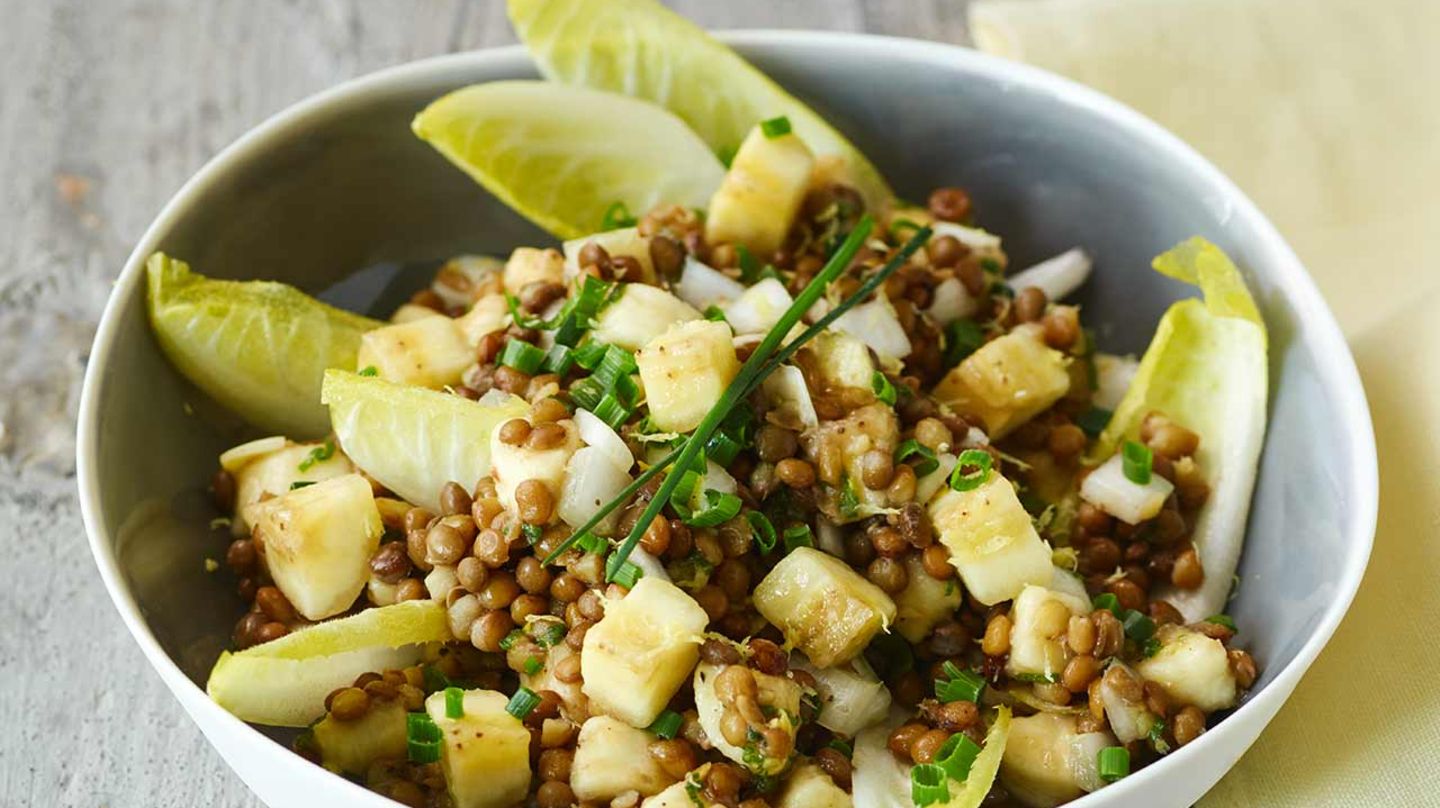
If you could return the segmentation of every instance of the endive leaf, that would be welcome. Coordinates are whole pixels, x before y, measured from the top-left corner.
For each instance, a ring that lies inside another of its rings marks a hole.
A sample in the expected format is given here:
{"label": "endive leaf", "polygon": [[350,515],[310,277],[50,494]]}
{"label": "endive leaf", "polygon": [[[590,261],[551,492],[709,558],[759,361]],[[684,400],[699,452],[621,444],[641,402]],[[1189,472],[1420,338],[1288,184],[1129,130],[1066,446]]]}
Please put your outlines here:
{"label": "endive leaf", "polygon": [[515,29],[548,79],[631,95],[665,106],[691,126],[717,153],[734,153],[749,130],[762,121],[783,115],[834,176],[859,190],[872,210],[882,209],[894,196],[877,170],[840,132],[725,45],[710,37],[704,30],[652,0],[508,0],[509,14]]}
{"label": "endive leaf", "polygon": [[1155,270],[1199,286],[1204,300],[1190,299],[1173,304],[1161,320],[1131,384],[1090,458],[1097,462],[1108,458],[1123,440],[1137,438],[1143,417],[1155,410],[1201,436],[1195,459],[1210,488],[1210,496],[1198,517],[1191,536],[1205,572],[1204,584],[1193,591],[1164,586],[1154,594],[1172,602],[1188,620],[1200,620],[1224,610],[1243,542],[1247,515],[1265,430],[1267,397],[1267,339],[1264,324],[1237,268],[1219,248],[1197,236],[1154,259]]}
{"label": "endive leaf", "polygon": [[451,637],[444,608],[429,599],[368,609],[350,617],[323,622],[238,653],[222,652],[207,681],[207,693],[221,706],[244,721],[277,726],[304,727],[325,714],[324,698],[336,688],[347,686],[362,673],[408,666],[418,660],[422,643],[450,641]]}

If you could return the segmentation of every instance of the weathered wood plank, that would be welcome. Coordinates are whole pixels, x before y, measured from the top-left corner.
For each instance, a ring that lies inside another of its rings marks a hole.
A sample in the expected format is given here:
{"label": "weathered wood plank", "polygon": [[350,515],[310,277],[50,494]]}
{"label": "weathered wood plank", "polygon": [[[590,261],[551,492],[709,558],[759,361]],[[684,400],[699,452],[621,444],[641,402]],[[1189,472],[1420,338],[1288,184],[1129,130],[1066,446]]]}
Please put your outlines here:
{"label": "weathered wood plank", "polygon": [[[500,0],[327,0],[323,2],[138,0],[112,2],[0,0],[0,252],[0,524],[7,528],[7,556],[0,568],[0,727],[0,804],[100,806],[251,806],[259,804],[220,760],[152,673],[119,621],[95,574],[73,496],[73,415],[84,356],[109,284],[142,230],[169,197],[208,157],[269,115],[318,90],[372,70],[429,55],[514,42]],[[713,28],[819,28],[917,36],[955,41],[964,37],[964,0],[675,0],[680,11]]]}

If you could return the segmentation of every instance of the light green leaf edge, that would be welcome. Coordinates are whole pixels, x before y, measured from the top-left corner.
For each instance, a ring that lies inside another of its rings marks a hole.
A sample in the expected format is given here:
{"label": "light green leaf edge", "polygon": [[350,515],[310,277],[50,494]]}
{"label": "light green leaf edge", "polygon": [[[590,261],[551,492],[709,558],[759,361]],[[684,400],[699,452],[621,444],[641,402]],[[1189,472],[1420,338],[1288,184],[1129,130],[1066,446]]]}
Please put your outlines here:
{"label": "light green leaf edge", "polygon": [[783,115],[789,118],[794,130],[823,161],[842,161],[844,178],[860,192],[871,210],[885,210],[895,196],[873,164],[843,135],[809,107],[704,30],[653,0],[508,0],[509,15],[516,32],[548,79],[641,97],[666,107],[685,121],[718,153],[734,152],[750,129],[761,121]]}

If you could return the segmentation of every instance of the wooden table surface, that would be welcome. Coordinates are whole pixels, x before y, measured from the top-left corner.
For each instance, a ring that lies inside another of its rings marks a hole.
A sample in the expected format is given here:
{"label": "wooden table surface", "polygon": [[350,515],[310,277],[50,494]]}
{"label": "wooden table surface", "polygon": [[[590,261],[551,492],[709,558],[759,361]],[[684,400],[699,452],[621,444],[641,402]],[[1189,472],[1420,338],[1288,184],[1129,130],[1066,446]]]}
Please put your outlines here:
{"label": "wooden table surface", "polygon": [[[254,806],[260,803],[224,765],[151,670],[111,606],[90,557],[75,498],[73,420],[86,353],[111,282],[146,225],[184,181],[222,147],[275,112],[337,82],[420,57],[513,42],[501,0],[329,0],[325,2],[132,0],[0,0],[0,391],[0,523],[5,533],[0,585],[0,806]],[[673,5],[708,28],[831,28],[966,42],[965,0],[678,0]]]}

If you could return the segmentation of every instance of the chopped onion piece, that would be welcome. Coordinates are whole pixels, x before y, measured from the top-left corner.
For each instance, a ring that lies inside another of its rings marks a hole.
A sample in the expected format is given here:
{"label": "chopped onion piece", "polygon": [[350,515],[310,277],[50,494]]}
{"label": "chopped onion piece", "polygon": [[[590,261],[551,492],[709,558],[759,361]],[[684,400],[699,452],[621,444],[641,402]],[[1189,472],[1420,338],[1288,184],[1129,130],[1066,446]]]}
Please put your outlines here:
{"label": "chopped onion piece", "polygon": [[1053,302],[1061,300],[1077,290],[1088,278],[1093,266],[1092,258],[1082,248],[1074,248],[1014,274],[1009,277],[1008,283],[1017,293],[1028,287],[1036,287],[1046,294],[1046,299]]}
{"label": "chopped onion piece", "polygon": [[883,358],[895,362],[912,353],[912,346],[887,297],[882,294],[869,302],[856,306],[845,313],[834,322],[833,327],[858,338]]}
{"label": "chopped onion piece", "polygon": [[714,462],[707,460],[706,474],[700,490],[714,490],[721,493],[732,494],[738,492],[738,485],[735,479],[726,469]]}
{"label": "chopped onion piece", "polygon": [[670,577],[660,560],[638,545],[632,551],[628,559],[643,571],[643,577],[659,579],[668,582],[672,582]]}
{"label": "chopped onion piece", "polygon": [[723,306],[744,294],[746,290],[742,284],[719,271],[691,257],[687,256],[680,280],[674,287],[674,292],[680,298],[702,312],[712,305]]}
{"label": "chopped onion piece", "polygon": [[979,308],[978,300],[969,294],[962,282],[955,278],[949,278],[935,287],[933,295],[933,302],[927,311],[933,320],[942,327],[962,318],[969,317],[978,312]]}
{"label": "chopped onion piece", "polygon": [[774,278],[766,278],[746,289],[742,295],[724,308],[726,319],[737,334],[765,334],[775,327],[793,303],[793,299],[782,283]]}
{"label": "chopped onion piece", "polygon": [[605,422],[587,410],[577,408],[574,417],[580,439],[588,446],[601,450],[624,470],[628,471],[635,461],[633,455],[623,439]]}
{"label": "chopped onion piece", "polygon": [[1100,353],[1096,353],[1094,357],[1096,376],[1096,388],[1092,397],[1092,405],[1112,411],[1117,409],[1139,368],[1139,361],[1132,356],[1122,356]]}
{"label": "chopped onion piece", "polygon": [[283,449],[287,446],[287,439],[283,436],[271,436],[250,441],[236,446],[222,453],[219,458],[220,465],[228,472],[234,473],[252,461],[276,451]]}
{"label": "chopped onion piece", "polygon": [[950,222],[934,222],[931,226],[933,233],[932,239],[947,235],[953,237],[972,250],[978,252],[997,252],[1001,246],[1001,240],[999,236],[978,228],[974,228]]}
{"label": "chopped onion piece", "polygon": [[789,412],[805,427],[819,426],[818,416],[815,409],[802,372],[794,365],[781,365],[763,382],[762,389],[774,408]]}
{"label": "chopped onion piece", "polygon": [[[605,505],[615,499],[631,481],[627,469],[620,466],[609,452],[599,447],[588,446],[577,450],[567,463],[565,478],[561,491],[557,514],[567,525],[581,526]],[[597,526],[596,533],[604,535],[614,531],[621,509],[616,509]]]}
{"label": "chopped onion piece", "polygon": [[1174,489],[1173,484],[1157,474],[1152,474],[1149,482],[1143,485],[1133,482],[1124,474],[1122,457],[1117,453],[1086,477],[1080,488],[1081,498],[1129,524],[1136,524],[1156,516],[1160,511],[1166,499]]}
{"label": "chopped onion piece", "polygon": [[802,655],[797,653],[792,659],[791,666],[809,673],[815,678],[822,708],[816,723],[841,735],[853,737],[863,730],[885,720],[892,702],[891,693],[861,656],[845,664],[823,669],[816,668]]}

